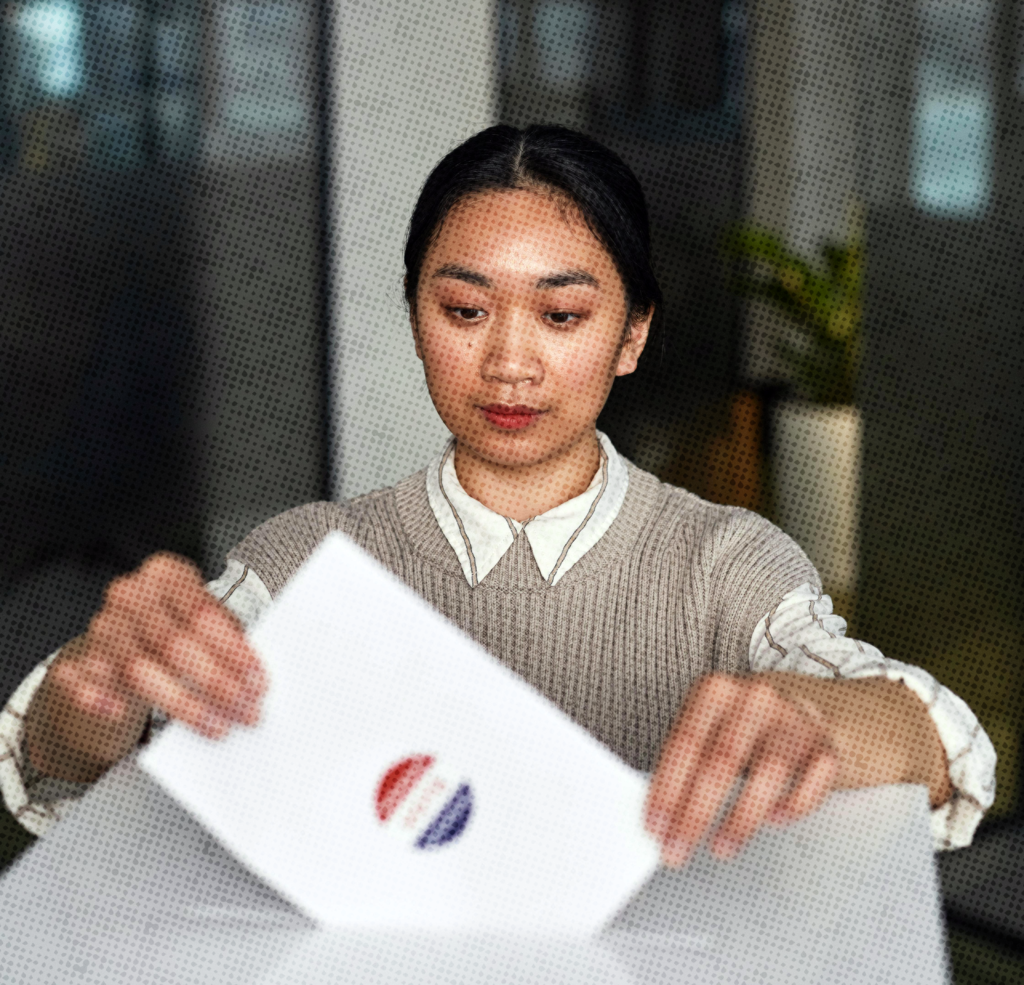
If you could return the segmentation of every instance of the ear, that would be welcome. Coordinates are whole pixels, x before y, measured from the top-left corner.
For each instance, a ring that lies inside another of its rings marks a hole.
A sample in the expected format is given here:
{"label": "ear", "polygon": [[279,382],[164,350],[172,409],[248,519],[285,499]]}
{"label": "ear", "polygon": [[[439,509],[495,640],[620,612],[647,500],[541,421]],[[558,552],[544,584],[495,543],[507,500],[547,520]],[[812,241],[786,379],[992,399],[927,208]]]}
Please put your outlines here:
{"label": "ear", "polygon": [[[417,323],[415,301],[409,302],[409,319],[414,341],[416,355],[422,362],[423,358],[423,353],[420,341],[420,336]],[[403,289],[407,288],[407,277],[403,281]]]}
{"label": "ear", "polygon": [[653,305],[646,315],[630,323],[629,334],[620,350],[615,376],[629,375],[635,371],[640,356],[644,350],[648,339],[651,325],[655,310]]}
{"label": "ear", "polygon": [[410,307],[409,315],[410,325],[412,331],[414,342],[416,355],[422,361],[424,356],[421,344],[417,321],[414,307]]}

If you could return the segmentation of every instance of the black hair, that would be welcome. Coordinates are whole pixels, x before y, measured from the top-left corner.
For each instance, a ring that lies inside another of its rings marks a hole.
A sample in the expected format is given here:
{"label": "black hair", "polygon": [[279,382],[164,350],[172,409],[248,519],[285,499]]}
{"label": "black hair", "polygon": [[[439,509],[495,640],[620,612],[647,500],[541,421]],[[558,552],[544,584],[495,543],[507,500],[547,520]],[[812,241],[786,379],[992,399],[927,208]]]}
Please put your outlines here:
{"label": "black hair", "polygon": [[413,307],[424,257],[452,208],[466,196],[476,192],[546,186],[566,196],[610,255],[624,283],[629,322],[641,319],[651,311],[660,312],[662,295],[651,266],[649,218],[640,182],[620,157],[586,135],[561,126],[532,124],[523,129],[498,124],[476,134],[445,156],[428,176],[412,214],[405,250],[406,299]]}

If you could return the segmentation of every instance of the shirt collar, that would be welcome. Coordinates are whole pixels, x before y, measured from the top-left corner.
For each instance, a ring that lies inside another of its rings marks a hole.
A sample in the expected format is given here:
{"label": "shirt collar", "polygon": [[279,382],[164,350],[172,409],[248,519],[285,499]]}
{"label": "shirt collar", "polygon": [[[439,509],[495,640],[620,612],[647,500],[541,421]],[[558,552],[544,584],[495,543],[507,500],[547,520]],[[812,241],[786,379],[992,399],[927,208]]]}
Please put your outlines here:
{"label": "shirt collar", "polygon": [[539,570],[547,583],[553,585],[600,540],[620,512],[628,487],[628,472],[625,463],[605,434],[597,432],[603,457],[590,485],[584,493],[528,521],[524,524],[495,512],[470,496],[459,483],[454,464],[454,437],[428,469],[426,479],[428,498],[438,524],[457,556],[468,583],[473,587],[482,582],[504,555],[522,531],[526,534]]}

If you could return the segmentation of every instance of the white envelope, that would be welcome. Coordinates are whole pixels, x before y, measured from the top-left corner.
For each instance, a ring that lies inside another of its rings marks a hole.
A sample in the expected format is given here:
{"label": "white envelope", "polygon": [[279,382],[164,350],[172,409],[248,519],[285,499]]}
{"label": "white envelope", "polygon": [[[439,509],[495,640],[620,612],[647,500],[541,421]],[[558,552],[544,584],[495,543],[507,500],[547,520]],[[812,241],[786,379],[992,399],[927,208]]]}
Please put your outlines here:
{"label": "white envelope", "polygon": [[347,539],[336,532],[325,539],[250,634],[271,679],[261,723],[213,743],[174,723],[139,757],[140,764],[254,872],[318,922],[333,926],[430,930],[495,930],[547,934],[592,933],[609,919],[657,867],[658,848],[641,826],[646,780],[460,631]]}

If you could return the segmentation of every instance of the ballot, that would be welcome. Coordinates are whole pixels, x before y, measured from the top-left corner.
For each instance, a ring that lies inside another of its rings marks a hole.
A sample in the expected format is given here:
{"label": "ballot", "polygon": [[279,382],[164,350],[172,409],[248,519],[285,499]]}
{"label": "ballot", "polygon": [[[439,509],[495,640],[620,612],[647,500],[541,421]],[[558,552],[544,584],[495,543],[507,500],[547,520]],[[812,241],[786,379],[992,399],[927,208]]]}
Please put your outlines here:
{"label": "ballot", "polygon": [[340,533],[331,533],[318,547],[249,634],[270,679],[259,725],[235,728],[224,740],[211,741],[173,723],[139,756],[139,765],[248,869],[320,925],[368,930],[584,935],[599,931],[657,869],[659,849],[642,824],[647,781]]}
{"label": "ballot", "polygon": [[762,827],[736,858],[722,862],[701,845],[685,868],[653,870],[657,853],[640,826],[645,782],[340,537],[331,537],[251,633],[273,680],[261,724],[213,743],[172,725],[138,757],[129,755],[92,786],[72,812],[0,877],[4,981],[70,982],[82,985],[331,985],[342,980],[374,985],[673,985],[677,983],[795,985],[840,981],[847,985],[943,985],[949,981],[926,787],[906,785],[834,791],[818,810],[784,828]]}

